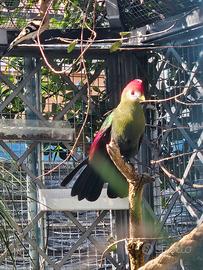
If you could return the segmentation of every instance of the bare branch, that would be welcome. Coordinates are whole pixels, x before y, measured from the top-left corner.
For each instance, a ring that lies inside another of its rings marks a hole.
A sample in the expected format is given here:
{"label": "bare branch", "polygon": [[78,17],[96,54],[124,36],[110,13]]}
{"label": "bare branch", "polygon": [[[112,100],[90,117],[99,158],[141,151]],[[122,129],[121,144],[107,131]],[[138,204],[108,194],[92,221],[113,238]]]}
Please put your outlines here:
{"label": "bare branch", "polygon": [[138,269],[141,270],[168,270],[170,269],[177,264],[178,264],[179,260],[184,257],[192,256],[195,249],[202,245],[203,241],[203,222],[201,225],[193,230],[188,234],[178,241],[173,244],[170,248],[165,251],[156,258],[150,261],[140,268]]}
{"label": "bare branch", "polygon": [[184,180],[175,176],[175,175],[168,171],[164,165],[161,164],[159,165],[163,172],[171,179],[177,183],[182,185],[184,183],[186,185],[196,189],[202,189],[203,187],[203,185],[199,184],[194,184],[186,182],[184,182]]}
{"label": "bare branch", "polygon": [[158,164],[164,161],[166,161],[180,157],[186,156],[189,155],[200,152],[201,153],[203,153],[203,151],[201,148],[200,150],[196,150],[189,152],[187,152],[180,154],[172,156],[171,156],[157,160],[151,160],[151,164]]}
{"label": "bare branch", "polygon": [[[96,32],[89,27],[86,22],[86,16],[84,12],[83,21],[83,25],[81,33],[81,42],[83,39],[83,34],[84,26],[85,26],[91,31],[92,35],[92,39],[89,40],[89,44],[83,49],[82,42],[81,43],[81,53],[80,55],[74,63],[73,61],[72,67],[80,58],[80,61],[83,66],[85,73],[86,82],[87,90],[87,108],[84,119],[83,123],[78,133],[73,146],[66,158],[59,164],[52,169],[42,175],[38,176],[36,179],[40,178],[54,171],[67,161],[74,153],[76,147],[79,141],[81,135],[86,124],[89,114],[91,102],[91,91],[90,84],[91,84],[86,67],[84,56],[84,54],[89,48],[93,42],[96,37]],[[47,60],[40,42],[39,35],[40,33],[38,29],[37,40],[38,44],[43,58],[48,67],[50,68],[53,73],[59,74],[63,74],[67,76],[69,76],[69,74],[67,74],[67,70],[56,71],[49,63]],[[53,0],[51,0],[42,20],[41,24],[42,26],[43,21],[47,15],[48,11],[52,4]]]}
{"label": "bare branch", "polygon": [[178,103],[188,106],[198,106],[203,105],[203,102],[190,102],[192,103],[180,101],[179,99],[175,98],[175,101]]}

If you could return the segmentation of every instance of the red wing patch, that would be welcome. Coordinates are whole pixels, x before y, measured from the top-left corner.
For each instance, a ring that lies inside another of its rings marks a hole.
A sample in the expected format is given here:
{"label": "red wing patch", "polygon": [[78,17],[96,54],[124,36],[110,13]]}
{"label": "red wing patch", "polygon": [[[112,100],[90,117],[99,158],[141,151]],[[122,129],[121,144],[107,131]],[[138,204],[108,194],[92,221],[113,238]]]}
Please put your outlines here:
{"label": "red wing patch", "polygon": [[101,151],[103,152],[106,151],[106,144],[108,144],[110,140],[110,128],[108,128],[108,129],[104,131],[105,130],[100,130],[95,137],[94,140],[91,145],[89,155],[89,160],[92,160],[94,158],[95,154]]}

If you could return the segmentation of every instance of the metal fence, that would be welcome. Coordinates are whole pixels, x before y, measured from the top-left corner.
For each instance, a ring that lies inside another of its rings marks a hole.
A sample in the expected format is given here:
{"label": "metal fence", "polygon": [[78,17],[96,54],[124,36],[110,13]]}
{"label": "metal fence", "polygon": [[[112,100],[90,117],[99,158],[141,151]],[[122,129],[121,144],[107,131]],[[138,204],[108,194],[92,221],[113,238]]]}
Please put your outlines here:
{"label": "metal fence", "polygon": [[[164,160],[153,165],[154,170],[157,174],[156,180],[153,188],[154,204],[154,212],[158,216],[161,223],[159,230],[163,229],[163,235],[172,237],[172,239],[158,241],[155,251],[159,253],[168,245],[189,231],[202,221],[202,189],[194,188],[195,184],[202,184],[202,166],[203,158],[201,150],[202,148],[202,98],[203,94],[202,87],[202,50],[201,45],[190,44],[188,47],[176,48],[169,48],[152,55],[149,59],[148,71],[148,75],[150,86],[150,95],[160,100],[166,99],[167,101],[153,105],[153,114],[149,129],[151,129],[151,138],[154,142],[151,160]],[[160,169],[160,165],[167,169],[170,174],[165,173]],[[187,269],[191,269],[192,262],[184,262],[186,266],[191,266]],[[190,253],[190,246],[187,250],[182,252]],[[169,99],[175,95],[176,99]]]}
{"label": "metal fence", "polygon": [[[102,60],[90,59],[89,68],[90,81],[92,81],[93,101],[87,124],[83,132],[73,158],[53,170],[55,166],[62,162],[73,145],[73,141],[66,132],[71,132],[70,127],[77,133],[83,122],[87,103],[86,91],[87,87],[83,72],[72,72],[70,78],[53,74],[37,59],[25,58],[2,58],[1,63],[1,100],[0,107],[2,123],[1,128],[1,178],[9,181],[1,181],[1,196],[7,203],[15,220],[14,229],[6,228],[10,233],[8,239],[12,256],[5,250],[5,246],[1,243],[0,269],[13,269],[14,262],[18,269],[100,269],[102,251],[114,237],[118,239],[127,236],[127,218],[126,211],[99,210],[89,211],[65,211],[61,204],[61,210],[56,208],[40,211],[44,206],[39,194],[43,189],[57,191],[59,201],[63,196],[60,186],[60,182],[66,174],[86,156],[94,134],[101,124],[104,113],[110,109],[118,102],[119,92],[127,81],[137,76],[145,80],[148,99],[164,100],[145,105],[147,124],[145,136],[140,158],[141,171],[146,171],[155,176],[155,183],[145,194],[150,207],[145,204],[147,237],[162,236],[163,240],[151,241],[146,256],[158,254],[169,245],[170,241],[177,239],[197,225],[202,220],[202,190],[193,188],[195,184],[202,184],[202,101],[202,50],[200,45],[190,44],[183,47],[114,54]],[[110,252],[103,263],[102,269],[127,268],[124,246],[118,246],[118,249]],[[73,60],[62,60],[52,59],[52,64],[67,68]],[[59,130],[59,119],[65,121],[66,125],[60,128],[61,132],[50,135],[49,130]],[[15,126],[15,131],[4,129],[12,119]],[[164,166],[173,176],[168,177],[159,166]],[[27,119],[37,122],[37,132],[36,136],[32,124]],[[164,160],[153,165],[150,160]],[[157,231],[148,231],[149,227],[156,227]],[[22,129],[24,134],[16,138],[15,134],[19,134]],[[76,200],[75,209],[79,209]],[[49,121],[55,123],[51,127]],[[47,138],[42,137],[49,133]]]}

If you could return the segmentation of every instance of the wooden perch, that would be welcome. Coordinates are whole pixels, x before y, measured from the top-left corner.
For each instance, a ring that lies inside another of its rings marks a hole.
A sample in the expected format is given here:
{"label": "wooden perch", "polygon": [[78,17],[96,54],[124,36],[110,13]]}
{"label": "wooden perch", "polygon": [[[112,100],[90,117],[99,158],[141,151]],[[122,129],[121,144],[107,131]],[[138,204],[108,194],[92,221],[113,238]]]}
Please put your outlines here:
{"label": "wooden perch", "polygon": [[[136,172],[135,168],[130,164],[125,162],[120,153],[118,145],[112,140],[108,146],[107,144],[107,151],[110,157],[118,169],[125,177],[129,184],[129,237],[132,239],[139,238],[143,237],[142,232],[141,224],[142,220],[142,196],[143,188],[144,184],[152,182],[154,180],[150,176],[146,174],[140,175]],[[142,251],[143,242],[139,240],[130,240],[128,243],[128,247],[129,255],[131,270],[136,270],[144,264],[144,255]]]}
{"label": "wooden perch", "polygon": [[150,261],[143,266],[143,267],[139,268],[139,270],[169,270],[173,268],[178,263],[181,258],[188,257],[193,255],[194,257],[194,253],[195,249],[201,248],[203,241],[203,222],[200,226],[192,230],[189,234],[185,235],[182,239],[176,242],[168,249],[161,254],[156,258]]}

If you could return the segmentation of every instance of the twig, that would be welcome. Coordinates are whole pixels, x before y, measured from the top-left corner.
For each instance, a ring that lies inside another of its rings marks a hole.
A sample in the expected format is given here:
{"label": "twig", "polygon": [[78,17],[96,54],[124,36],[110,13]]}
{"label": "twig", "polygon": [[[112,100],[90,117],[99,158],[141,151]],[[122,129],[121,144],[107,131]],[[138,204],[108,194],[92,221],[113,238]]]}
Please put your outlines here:
{"label": "twig", "polygon": [[203,102],[190,102],[192,103],[180,101],[179,99],[175,98],[175,100],[178,104],[179,103],[183,105],[190,106],[198,106],[203,105]]}
{"label": "twig", "polygon": [[[188,129],[192,130],[191,126],[178,126],[171,128],[170,128],[167,126],[159,126],[151,124],[146,124],[146,127],[155,128],[161,130],[162,133],[170,131],[173,131],[179,129],[177,130],[182,129]],[[202,129],[203,127],[203,125],[198,125],[198,127],[195,127],[195,131],[198,130]]]}
{"label": "twig", "polygon": [[163,172],[171,179],[176,181],[177,183],[182,185],[184,183],[186,185],[191,187],[195,189],[203,189],[203,185],[199,184],[194,184],[186,182],[184,182],[184,180],[175,176],[175,175],[168,171],[164,165],[161,164],[159,165]]}
{"label": "twig", "polygon": [[[50,3],[45,13],[37,33],[37,44],[39,47],[42,57],[46,64],[53,73],[58,74],[64,74],[68,76],[69,76],[70,72],[68,72],[75,63],[76,63],[84,57],[85,52],[89,49],[96,38],[96,32],[92,29],[90,28],[86,22],[86,16],[83,16],[83,22],[81,34],[81,44],[83,43],[83,33],[84,25],[85,25],[87,29],[91,31],[92,36],[84,49],[81,47],[81,53],[77,59],[73,61],[72,66],[66,69],[58,70],[57,70],[52,67],[45,55],[44,51],[43,46],[40,41],[39,37],[40,31],[40,29],[45,18],[48,13],[48,11],[52,4],[53,0],[50,0]],[[83,12],[78,6],[76,7],[82,11],[80,12]]]}
{"label": "twig", "polygon": [[158,164],[164,161],[166,161],[180,157],[186,156],[189,155],[200,152],[201,153],[203,153],[203,150],[202,149],[198,150],[199,149],[193,151],[180,154],[168,157],[157,160],[151,160],[151,164]]}
{"label": "twig", "polygon": [[[54,171],[67,161],[74,153],[74,152],[79,140],[87,121],[89,114],[91,102],[90,95],[91,97],[90,81],[88,77],[88,73],[86,67],[84,56],[84,54],[89,48],[93,42],[96,37],[96,32],[89,27],[86,24],[85,19],[86,21],[86,16],[83,16],[83,25],[86,25],[86,26],[91,32],[93,37],[90,40],[88,45],[83,49],[82,43],[81,46],[81,52],[80,56],[76,59],[71,66],[72,66],[80,59],[84,69],[85,73],[87,89],[87,99],[88,97],[87,104],[87,108],[84,119],[83,123],[78,133],[73,146],[66,158],[59,164],[47,172],[35,178],[37,179],[49,174]],[[39,35],[40,28],[44,20],[48,13],[49,8],[50,8],[53,1],[54,0],[50,0],[49,6],[48,7],[45,13],[42,21],[38,31],[37,38],[38,45],[41,52],[43,58],[48,67],[50,68],[53,73],[58,74],[64,74],[65,76],[69,76],[69,75],[66,70],[62,70],[58,71],[53,68],[49,63],[45,55],[42,47],[43,47],[40,42]],[[84,28],[83,26],[81,33],[81,40],[83,40],[83,32]]]}
{"label": "twig", "polygon": [[151,102],[152,103],[156,103],[167,102],[171,100],[175,100],[179,97],[183,96],[183,95],[185,96],[187,92],[191,87],[192,86],[188,86],[187,88],[186,86],[184,90],[182,90],[184,91],[176,95],[172,96],[168,98],[161,99],[155,100],[157,99],[153,99],[149,100],[151,99],[145,99],[147,100],[140,102],[143,103],[147,103]]}

